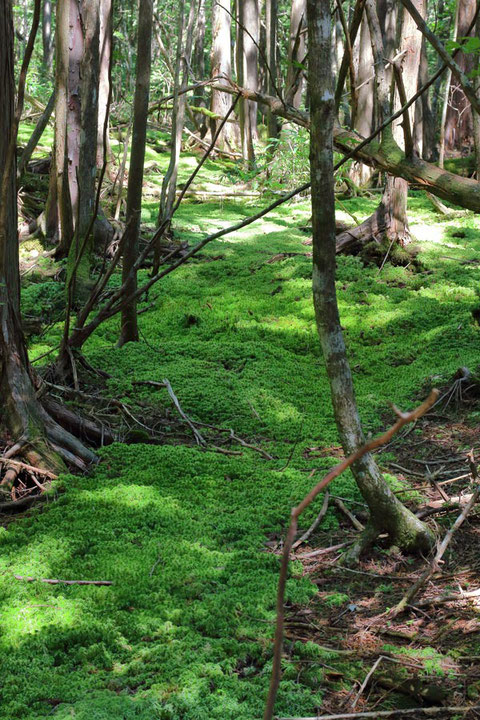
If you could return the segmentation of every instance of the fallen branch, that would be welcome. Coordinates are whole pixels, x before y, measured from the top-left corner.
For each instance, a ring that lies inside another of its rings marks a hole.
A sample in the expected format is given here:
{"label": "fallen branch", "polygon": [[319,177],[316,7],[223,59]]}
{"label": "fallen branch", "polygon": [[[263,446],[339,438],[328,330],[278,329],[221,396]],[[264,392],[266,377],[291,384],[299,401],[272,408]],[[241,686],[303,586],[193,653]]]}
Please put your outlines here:
{"label": "fallen branch", "polygon": [[96,580],[74,580],[52,579],[36,578],[29,576],[21,576],[15,574],[14,578],[18,580],[30,582],[41,582],[54,585],[56,584],[77,585],[109,586],[115,584],[111,581]]}
{"label": "fallen branch", "polygon": [[302,543],[306,542],[313,533],[320,523],[324,517],[327,511],[329,502],[329,495],[328,491],[326,491],[323,504],[321,509],[319,513],[314,521],[310,527],[292,546],[292,550],[295,550]]}
{"label": "fallen branch", "polygon": [[290,555],[297,530],[299,516],[332,481],[339,476],[354,463],[368,453],[390,441],[393,436],[405,425],[416,420],[424,415],[434,403],[438,397],[438,390],[433,390],[427,399],[418,407],[410,413],[404,413],[393,407],[398,419],[394,425],[379,437],[368,442],[361,447],[354,453],[331,469],[323,479],[307,494],[299,504],[291,510],[291,518],[284,546],[278,587],[276,609],[277,614],[274,645],[272,675],[264,715],[264,720],[272,720],[275,702],[281,675],[281,664],[285,615],[284,600]]}
{"label": "fallen branch", "polygon": [[335,497],[334,503],[337,507],[349,520],[355,529],[362,532],[365,528],[361,522],[350,512],[341,499]]}
{"label": "fallen branch", "polygon": [[376,710],[367,712],[347,713],[322,715],[318,715],[309,717],[294,717],[290,718],[280,717],[276,720],[353,720],[365,718],[370,718],[374,720],[382,718],[390,718],[411,716],[415,717],[435,717],[443,714],[450,718],[453,714],[460,713],[466,713],[475,710],[480,710],[480,705],[472,706],[457,706],[435,707],[426,707],[380,711]]}
{"label": "fallen branch", "polygon": [[477,485],[467,504],[450,529],[449,529],[440,545],[434,558],[430,565],[392,611],[389,616],[394,618],[404,611],[406,607],[410,604],[419,591],[437,570],[439,563],[452,539],[454,534],[461,526],[476,503],[480,494],[480,484],[477,470],[473,458],[473,450],[468,454],[472,474]]}
{"label": "fallen branch", "polygon": [[184,412],[176,396],[168,379],[163,379],[163,383],[167,390],[177,410],[181,416],[191,429],[194,435],[196,441],[198,445],[205,447],[208,443],[206,441],[190,419]]}

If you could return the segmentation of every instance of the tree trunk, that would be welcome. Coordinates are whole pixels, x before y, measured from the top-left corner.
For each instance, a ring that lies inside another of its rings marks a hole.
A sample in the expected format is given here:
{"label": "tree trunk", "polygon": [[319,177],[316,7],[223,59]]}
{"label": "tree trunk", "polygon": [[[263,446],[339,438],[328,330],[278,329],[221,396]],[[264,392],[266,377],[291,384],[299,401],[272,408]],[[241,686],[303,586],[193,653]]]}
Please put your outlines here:
{"label": "tree trunk", "polygon": [[55,117],[54,146],[50,170],[49,191],[46,205],[45,218],[45,234],[47,238],[58,242],[59,247],[68,248],[73,232],[73,224],[66,167],[67,147],[67,117],[68,95],[69,55],[70,12],[70,0],[58,0],[57,4],[56,25],[56,57],[55,80]]}
{"label": "tree trunk", "polygon": [[[472,110],[468,99],[456,80],[452,78],[448,105],[445,122],[445,148],[450,151],[456,150],[461,151],[470,150],[472,145],[473,127]],[[476,0],[458,0],[457,16],[458,20],[458,37],[463,38],[466,34],[475,12]],[[455,59],[458,66],[468,75],[475,67],[475,53],[468,53],[459,52]]]}
{"label": "tree trunk", "polygon": [[[278,0],[266,0],[266,55],[269,68],[269,72],[266,68],[267,82],[267,93],[271,95],[277,94],[274,86],[278,81],[277,57],[278,15]],[[279,137],[280,129],[278,118],[269,109],[267,113],[267,130],[269,139],[275,140]]]}
{"label": "tree trunk", "polygon": [[292,0],[290,20],[290,26],[288,50],[288,63],[285,99],[287,103],[297,108],[301,105],[304,76],[304,70],[299,66],[304,64],[306,56],[306,45],[305,41],[306,35],[306,0]]}
{"label": "tree trunk", "polygon": [[[259,13],[258,0],[243,0],[241,4],[243,5],[242,17],[245,28],[243,44],[245,57],[245,76],[246,86],[255,91],[259,88],[258,69],[259,18]],[[249,131],[251,134],[251,140],[253,144],[258,140],[257,103],[249,101],[247,106],[249,117]]]}
{"label": "tree trunk", "polygon": [[[140,0],[137,46],[137,60],[132,143],[128,183],[127,198],[126,231],[127,235],[123,258],[122,281],[127,283],[126,292],[129,296],[137,289],[137,273],[132,271],[132,267],[137,259],[139,244],[143,179],[151,67],[151,51],[153,16],[153,0]],[[137,300],[132,300],[124,309],[121,316],[121,330],[119,344],[138,341],[137,308]]]}
{"label": "tree trunk", "polygon": [[17,445],[19,455],[32,465],[57,470],[64,469],[64,460],[85,469],[88,463],[95,461],[95,456],[50,417],[39,402],[33,374],[29,362],[20,319],[20,287],[18,253],[16,187],[14,152],[10,153],[9,148],[15,148],[17,130],[14,124],[13,29],[10,0],[0,0],[0,108],[0,167],[2,171],[2,194],[0,200],[0,391],[2,399],[0,410],[0,423]]}
{"label": "tree trunk", "polygon": [[[104,133],[106,116],[110,86],[110,64],[112,48],[112,0],[100,0],[100,29],[99,52],[100,56],[99,61],[100,66],[99,85],[98,108],[97,141],[97,167],[102,168],[104,160]],[[108,162],[112,156],[109,137],[109,122],[107,118],[107,131],[106,135],[107,143],[106,154]]]}
{"label": "tree trunk", "polygon": [[[231,0],[219,0],[219,2],[214,2],[212,8],[212,36],[211,59],[211,77],[223,77],[227,79],[231,78],[232,72],[231,49]],[[231,100],[229,95],[212,88],[211,103],[210,109],[215,116],[210,118],[210,131],[213,138],[221,121],[231,107]],[[236,147],[234,125],[228,122],[224,127],[216,144],[221,148],[232,152]]]}
{"label": "tree trunk", "polygon": [[[335,209],[333,159],[333,127],[335,115],[334,91],[330,60],[331,46],[331,28],[330,3],[326,0],[308,0],[309,73],[308,78],[311,109],[311,132],[310,163],[312,188],[313,270],[313,294],[317,327],[327,368],[336,422],[345,455],[352,453],[365,442],[356,404],[351,373],[340,323],[335,286]],[[426,526],[397,499],[384,480],[371,456],[367,455],[353,466],[353,473],[362,494],[370,509],[372,522],[376,530],[387,532],[393,542],[408,550],[428,550],[435,540]]]}
{"label": "tree trunk", "polygon": [[[366,137],[371,134],[374,123],[374,66],[367,18],[364,12],[361,22],[358,41],[354,47],[354,53],[355,63],[358,69],[356,79],[357,84],[356,99],[356,108],[354,128],[361,135]],[[367,184],[372,175],[372,168],[356,163],[352,169],[351,174],[352,180],[359,185]]]}
{"label": "tree trunk", "polygon": [[[178,10],[179,14],[178,39],[176,62],[176,69],[171,138],[172,144],[169,167],[163,181],[158,221],[159,225],[165,220],[170,217],[175,201],[179,163],[185,118],[187,95],[184,91],[188,85],[190,73],[190,63],[191,59],[196,8],[196,2],[191,1],[186,34],[183,30],[185,2],[182,0]],[[154,270],[158,264],[161,247],[161,237],[155,249]]]}
{"label": "tree trunk", "polygon": [[[197,23],[192,58],[192,68],[194,77],[202,80],[206,77],[205,58],[205,43],[206,21],[206,15],[205,0],[199,0]],[[206,116],[202,113],[197,113],[193,116],[200,131],[200,135],[203,140],[208,131]],[[205,88],[203,87],[197,89],[194,102],[195,105],[203,108],[207,108]]]}
{"label": "tree trunk", "polygon": [[[480,182],[480,115],[473,111],[474,146],[475,148],[476,172],[476,177],[478,182]],[[480,92],[480,59],[477,55],[477,67],[476,69],[478,74],[474,81],[475,87],[477,94]],[[477,17],[475,29],[475,36],[480,40],[480,12]]]}
{"label": "tree trunk", "polygon": [[53,65],[53,51],[54,47],[53,43],[52,24],[52,5],[51,0],[44,0],[42,18],[42,30],[43,52],[42,64],[45,73],[50,73]]}
{"label": "tree trunk", "polygon": [[[78,166],[76,170],[76,185],[80,190],[77,203],[77,214],[74,237],[69,249],[67,273],[67,286],[69,293],[69,307],[74,307],[87,299],[91,285],[90,277],[93,249],[93,226],[92,219],[95,209],[95,194],[97,159],[97,143],[91,141],[98,136],[99,97],[100,55],[100,9],[98,0],[82,0],[82,55],[77,92],[80,103],[80,125],[82,129],[78,154]],[[105,119],[106,107],[103,113]]]}
{"label": "tree trunk", "polygon": [[[248,78],[247,73],[246,51],[247,49],[247,35],[244,29],[246,25],[246,15],[248,8],[248,4],[252,0],[237,0],[237,17],[238,19],[236,31],[236,67],[237,81],[242,87],[247,85]],[[239,120],[241,140],[242,154],[244,160],[248,160],[249,167],[253,168],[255,162],[255,158],[251,120],[252,117],[250,108],[253,103],[242,96],[239,102]]]}

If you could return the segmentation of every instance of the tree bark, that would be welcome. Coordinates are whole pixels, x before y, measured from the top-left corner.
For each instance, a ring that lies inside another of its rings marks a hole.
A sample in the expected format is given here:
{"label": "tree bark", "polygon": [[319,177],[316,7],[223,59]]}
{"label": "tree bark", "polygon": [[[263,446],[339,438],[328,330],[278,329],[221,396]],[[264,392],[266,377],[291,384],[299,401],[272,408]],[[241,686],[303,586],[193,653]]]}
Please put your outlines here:
{"label": "tree bark", "polygon": [[[57,470],[64,468],[64,460],[85,469],[88,463],[95,461],[95,456],[68,432],[55,422],[44,409],[38,399],[34,375],[29,363],[20,318],[20,289],[17,226],[16,186],[14,153],[10,155],[10,149],[15,148],[17,131],[14,121],[14,108],[15,96],[13,70],[13,27],[10,0],[0,0],[0,108],[0,164],[2,179],[2,192],[0,200],[0,392],[2,399],[0,410],[0,423],[16,441],[19,455],[35,466]],[[17,112],[20,118],[23,100],[18,99]]]}
{"label": "tree bark", "polygon": [[42,16],[42,30],[43,52],[43,59],[42,57],[43,68],[46,73],[51,72],[53,64],[53,49],[54,51],[52,28],[52,5],[51,0],[44,0]]}
{"label": "tree bark", "polygon": [[[80,102],[80,125],[82,130],[79,138],[78,163],[76,170],[76,184],[80,190],[77,203],[77,214],[74,237],[69,249],[67,273],[67,287],[69,291],[69,305],[74,307],[87,298],[91,284],[90,277],[93,249],[93,226],[91,221],[95,210],[95,196],[97,157],[97,143],[91,140],[98,138],[99,99],[100,56],[100,8],[98,0],[82,0],[82,56],[79,75],[78,98]],[[105,119],[106,106],[103,113]]]}
{"label": "tree bark", "polygon": [[288,53],[288,66],[286,82],[286,89],[285,99],[287,103],[298,109],[301,104],[304,78],[304,71],[299,65],[305,63],[306,49],[306,45],[305,41],[306,35],[306,0],[292,0],[291,8]]}
{"label": "tree bark", "polygon": [[[269,67],[269,72],[266,68],[267,82],[267,93],[271,95],[275,94],[276,89],[273,85],[277,83],[278,73],[277,57],[278,27],[278,0],[266,0],[266,54]],[[280,128],[278,119],[269,109],[267,113],[267,126],[268,138],[275,140],[280,136]]]}
{"label": "tree bark", "polygon": [[[473,118],[470,103],[464,91],[456,80],[451,85],[449,94],[445,120],[445,145],[447,150],[464,151],[471,148],[473,135]],[[475,0],[458,0],[457,13],[458,30],[455,35],[461,38],[465,37],[470,24],[474,16],[476,4]],[[464,73],[468,74],[474,69],[477,55],[475,53],[467,54],[460,51],[455,59],[458,65]]]}
{"label": "tree bark", "polygon": [[[226,80],[230,79],[232,74],[231,39],[231,0],[220,0],[212,5],[212,35],[211,58],[211,78],[221,76]],[[210,118],[210,128],[211,136],[214,137],[221,121],[231,107],[231,100],[229,96],[212,88],[211,103],[210,109],[215,116]],[[217,143],[220,148],[232,151],[236,148],[234,125],[228,122],[223,129]]]}
{"label": "tree bark", "polygon": [[[212,5],[212,48],[210,56],[211,68],[211,77],[222,77],[228,80],[232,75],[232,51],[231,28],[232,23],[231,14],[231,0],[220,0]],[[232,106],[230,96],[212,88],[212,96],[210,109],[214,115],[210,120],[210,134],[214,137],[220,123]],[[231,151],[235,149],[235,135],[232,123],[227,123],[221,133],[217,143],[220,148]]]}
{"label": "tree bark", "polygon": [[[196,2],[191,2],[186,30],[184,34],[184,18],[185,2],[182,0],[179,7],[178,43],[177,47],[176,68],[171,137],[172,143],[169,166],[163,181],[158,221],[159,225],[170,216],[175,201],[178,171],[185,117],[187,95],[184,91],[188,85],[190,69],[196,8]],[[154,269],[158,261],[161,243],[156,246],[156,255],[154,261]]]}
{"label": "tree bark", "polygon": [[[112,48],[112,0],[100,0],[100,28],[99,51],[100,56],[99,61],[100,66],[99,83],[98,108],[97,139],[97,167],[102,168],[104,160],[104,133],[107,107],[110,88],[110,64]],[[109,121],[108,121],[106,137],[107,141],[107,161],[112,157],[112,151],[110,146],[109,133]]]}
{"label": "tree bark", "polygon": [[[237,82],[242,86],[247,86],[248,77],[247,70],[246,54],[247,46],[247,35],[244,29],[246,25],[247,17],[248,4],[252,0],[237,0],[237,18],[238,20],[236,30],[236,66]],[[252,104],[256,105],[242,96],[239,102],[239,120],[241,140],[242,153],[244,160],[248,160],[249,167],[253,168],[255,161],[255,155],[253,141],[253,136],[251,122],[251,109]],[[255,88],[251,89],[255,94]]]}
{"label": "tree bark", "polygon": [[[153,0],[140,0],[137,46],[137,61],[133,129],[127,197],[126,231],[127,235],[123,258],[122,281],[127,283],[126,292],[129,295],[137,289],[137,274],[131,270],[138,257],[144,165],[151,67],[151,50],[153,19]],[[133,299],[124,309],[121,316],[121,329],[119,345],[138,340],[137,302]]]}
{"label": "tree bark", "polygon": [[[330,5],[329,0],[308,0],[308,38],[310,51],[308,80],[311,109],[311,133],[310,160],[312,195],[313,265],[313,294],[317,327],[326,364],[337,427],[346,456],[356,451],[365,442],[356,404],[351,373],[340,323],[335,286],[335,209],[333,159],[333,130],[335,114],[334,91],[330,60],[331,44],[331,28]],[[372,523],[377,530],[387,532],[393,542],[406,549],[427,550],[432,546],[434,539],[428,528],[399,501],[385,482],[371,456],[367,455],[353,465],[353,473],[362,494],[370,509]]]}
{"label": "tree bark", "polygon": [[[245,58],[245,79],[247,87],[255,91],[259,89],[258,68],[259,19],[259,13],[258,0],[243,0],[241,3],[243,7],[242,13],[242,17],[245,28],[243,41]],[[254,144],[258,139],[257,107],[257,103],[253,102],[248,102],[247,108],[249,116],[249,131],[251,134],[251,140]]]}

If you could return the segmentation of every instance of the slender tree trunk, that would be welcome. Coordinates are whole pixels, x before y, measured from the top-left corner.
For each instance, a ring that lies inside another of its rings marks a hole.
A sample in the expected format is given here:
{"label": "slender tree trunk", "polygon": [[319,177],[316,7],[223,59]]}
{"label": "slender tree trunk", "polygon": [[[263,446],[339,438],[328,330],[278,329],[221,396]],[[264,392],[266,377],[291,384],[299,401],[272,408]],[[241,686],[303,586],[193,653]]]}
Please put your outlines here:
{"label": "slender tree trunk", "polygon": [[301,103],[304,77],[304,73],[300,65],[305,62],[306,52],[306,45],[305,41],[306,35],[306,0],[292,0],[291,9],[288,56],[288,68],[287,72],[285,101],[298,109]]}
{"label": "slender tree trunk", "polygon": [[49,192],[46,205],[45,218],[45,234],[47,238],[58,241],[59,246],[68,247],[73,232],[73,225],[66,168],[67,148],[67,117],[68,95],[69,53],[70,12],[70,0],[57,0],[56,31],[55,105],[55,116],[54,147],[50,171]]}
{"label": "slender tree trunk", "polygon": [[[480,115],[473,111],[473,118],[474,140],[476,163],[476,173],[477,181],[480,182]],[[477,17],[475,31],[475,36],[480,39],[480,12]],[[474,81],[477,94],[480,94],[480,75],[477,75]],[[480,73],[480,58],[477,56],[477,73]]]}
{"label": "slender tree trunk", "polygon": [[[278,81],[277,45],[278,39],[278,0],[266,0],[266,54],[270,72],[266,69],[267,79],[267,93],[273,96],[277,93],[274,86]],[[275,140],[280,136],[280,127],[278,119],[269,109],[267,112],[267,129],[269,138]]]}
{"label": "slender tree trunk", "polygon": [[[431,104],[429,91],[422,94],[420,101],[416,105],[416,117],[414,129],[414,136],[416,139],[416,149],[419,156],[429,161],[435,162],[437,158],[438,153],[437,149],[435,119]],[[428,81],[429,74],[427,53],[426,52],[426,41],[423,37],[419,74],[418,90]],[[421,127],[421,139],[419,127]],[[421,125],[419,122],[421,116]]]}
{"label": "slender tree trunk", "polygon": [[[243,0],[241,4],[243,5],[242,17],[245,28],[243,41],[245,58],[245,79],[247,88],[257,91],[259,87],[258,64],[259,24],[259,13],[258,0]],[[249,130],[252,144],[258,140],[257,107],[257,103],[252,102],[248,102],[249,126]]]}
{"label": "slender tree trunk", "polygon": [[[312,191],[313,269],[313,294],[317,327],[327,368],[336,422],[345,454],[349,455],[365,443],[355,399],[352,378],[341,328],[335,289],[335,210],[333,160],[333,128],[335,116],[334,89],[330,60],[331,44],[330,0],[308,0],[309,66],[308,78],[311,109],[311,135],[310,160]],[[433,537],[426,527],[395,496],[382,477],[372,457],[368,454],[353,467],[354,476],[371,513],[371,520],[376,530],[387,531],[393,542],[406,549],[429,549],[433,543]]]}
{"label": "slender tree trunk", "polygon": [[[100,20],[99,63],[100,67],[99,82],[98,111],[97,136],[97,167],[102,168],[104,160],[104,132],[110,85],[109,72],[112,47],[112,0],[100,0]],[[107,159],[110,160],[112,154],[109,137],[109,125],[106,133],[107,143]]]}
{"label": "slender tree trunk", "polygon": [[[214,2],[212,8],[212,36],[211,59],[211,77],[222,77],[228,80],[232,75],[231,40],[231,0],[220,0]],[[213,138],[221,121],[231,107],[231,100],[230,96],[220,91],[212,89],[210,110],[214,115],[210,120],[210,131]],[[220,148],[231,151],[236,148],[234,124],[227,123],[223,129],[217,143]]]}
{"label": "slender tree trunk", "polygon": [[[170,217],[175,201],[179,163],[184,125],[187,99],[187,94],[183,92],[188,85],[190,73],[190,66],[196,10],[196,3],[192,0],[190,7],[188,21],[184,40],[184,12],[185,4],[182,0],[179,10],[178,44],[177,48],[174,107],[173,111],[171,136],[172,144],[169,167],[163,181],[158,221],[160,225],[166,218]],[[157,266],[161,247],[160,242],[155,248],[154,270]]]}
{"label": "slender tree trunk", "polygon": [[52,4],[51,0],[44,0],[43,6],[42,21],[43,59],[42,57],[43,68],[46,73],[51,72],[53,65],[53,51],[54,47],[53,44],[52,21]]}
{"label": "slender tree trunk", "polygon": [[[354,47],[354,55],[358,69],[356,79],[357,84],[356,99],[357,99],[354,128],[363,136],[367,137],[372,132],[374,121],[374,112],[375,108],[374,99],[374,65],[371,47],[370,35],[367,18],[364,12],[361,22],[358,41]],[[352,179],[359,185],[367,184],[373,173],[371,167],[356,163],[351,172]]]}
{"label": "slender tree trunk", "polygon": [[[151,50],[153,19],[153,0],[140,0],[137,45],[137,59],[133,130],[127,197],[126,231],[127,235],[123,259],[122,281],[127,283],[126,292],[129,296],[137,289],[137,274],[131,270],[138,256],[141,214],[143,179],[151,67]],[[124,309],[121,316],[121,330],[119,344],[138,341],[137,303],[134,299]]]}
{"label": "slender tree trunk", "polygon": [[[192,68],[195,79],[204,80],[206,76],[205,56],[206,9],[205,0],[199,0],[197,23],[194,42],[194,47],[192,57]],[[203,140],[208,131],[206,116],[202,113],[197,113],[193,116],[200,131],[200,135]],[[207,108],[205,88],[201,87],[196,92],[195,101],[195,105],[203,108]]]}
{"label": "slender tree trunk", "polygon": [[[246,27],[251,15],[251,3],[256,0],[237,0],[237,21],[236,35],[237,39],[236,46],[236,63],[237,81],[242,87],[253,81],[249,75],[252,71],[253,62],[251,48],[254,46],[244,29]],[[239,103],[239,118],[242,152],[243,158],[248,161],[249,168],[253,168],[255,163],[254,140],[254,131],[252,127],[252,119],[253,115],[252,106],[255,106],[255,120],[257,104],[242,97]],[[250,53],[247,59],[247,49]]]}

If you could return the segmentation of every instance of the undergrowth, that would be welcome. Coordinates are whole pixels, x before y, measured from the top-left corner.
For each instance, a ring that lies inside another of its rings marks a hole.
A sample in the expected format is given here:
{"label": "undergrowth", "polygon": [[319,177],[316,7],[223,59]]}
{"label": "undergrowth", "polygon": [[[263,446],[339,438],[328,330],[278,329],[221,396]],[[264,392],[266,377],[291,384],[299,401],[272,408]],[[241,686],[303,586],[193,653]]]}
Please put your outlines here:
{"label": "undergrowth", "polygon": [[[337,461],[329,449],[338,442],[313,314],[310,285],[311,257],[299,255],[267,263],[274,255],[287,252],[309,253],[304,227],[310,213],[307,201],[282,207],[262,222],[208,246],[199,257],[165,279],[141,305],[150,308],[140,316],[141,342],[117,349],[118,318],[104,325],[85,347],[88,362],[111,373],[107,391],[117,398],[141,398],[162,408],[171,406],[165,391],[131,385],[132,381],[169,379],[185,411],[195,419],[229,428],[267,450],[275,459],[270,462],[247,450],[237,458],[183,446],[114,445],[101,452],[102,462],[90,476],[63,476],[58,483],[58,498],[8,526],[0,536],[1,717],[81,719],[250,720],[261,716],[270,672],[278,557],[265,551],[265,540],[283,536],[290,508],[311,487],[310,471],[315,467],[325,470]],[[339,304],[365,431],[379,431],[390,400],[407,410],[433,386],[451,376],[459,366],[477,366],[480,330],[471,311],[477,306],[479,221],[472,216],[440,223],[423,195],[413,194],[408,203],[412,229],[421,250],[422,268],[366,265],[356,257],[338,257]],[[252,203],[218,199],[213,202],[185,202],[175,220],[176,233],[189,243],[254,211]],[[322,670],[317,668],[299,678],[287,666],[278,701],[278,712],[285,715],[312,714],[321,703]],[[167,157],[151,149],[143,222],[155,223],[159,186]],[[58,300],[55,288],[31,283],[23,291],[24,309],[42,315]],[[112,587],[54,586],[15,580],[12,574],[73,579],[109,579]],[[316,590],[295,566],[287,588],[290,603],[307,603]],[[55,324],[29,342],[33,360],[58,344],[62,325]],[[199,179],[205,187],[219,187],[228,173],[222,164],[209,163]],[[355,214],[365,218],[375,206],[375,198],[342,201]],[[344,476],[332,486],[339,495],[359,501],[351,476]],[[184,160],[181,179],[188,176],[196,161],[192,154]],[[291,661],[309,649],[297,643],[288,648]],[[336,527],[335,515],[329,512],[322,527]],[[301,520],[305,528],[318,510],[316,506]]]}

